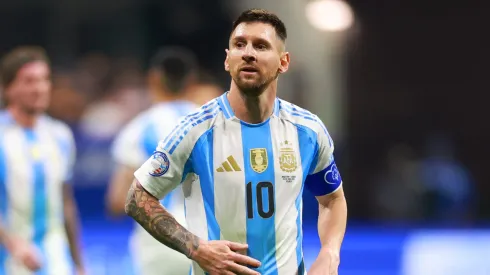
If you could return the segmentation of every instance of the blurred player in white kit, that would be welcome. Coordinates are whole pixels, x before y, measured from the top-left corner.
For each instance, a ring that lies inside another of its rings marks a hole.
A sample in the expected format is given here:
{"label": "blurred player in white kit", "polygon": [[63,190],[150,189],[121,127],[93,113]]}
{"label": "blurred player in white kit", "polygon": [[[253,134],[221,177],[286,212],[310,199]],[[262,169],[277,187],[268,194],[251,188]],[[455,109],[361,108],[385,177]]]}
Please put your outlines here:
{"label": "blurred player in white kit", "polygon": [[78,225],[77,211],[70,184],[75,157],[75,145],[71,131],[65,124],[46,115],[45,112],[49,105],[51,89],[51,73],[48,58],[43,49],[36,47],[19,47],[8,53],[2,60],[1,69],[2,95],[6,108],[0,111],[0,275],[62,275],[73,274],[73,270],[78,275],[86,274],[80,256],[79,247],[77,243]]}
{"label": "blurred player in white kit", "polygon": [[[141,164],[152,155],[160,139],[168,135],[181,117],[190,113],[198,107],[195,103],[187,100],[189,89],[197,76],[197,61],[193,54],[184,48],[176,47],[168,47],[160,50],[151,60],[148,75],[149,92],[153,102],[153,106],[140,114],[126,125],[116,138],[112,150],[112,156],[116,165],[107,195],[107,202],[110,212],[115,215],[123,215],[126,198],[134,173]],[[138,274],[151,275],[188,275],[191,263],[187,257],[161,244],[156,240],[139,225],[135,223],[135,228],[130,243],[135,270]],[[161,204],[171,211],[178,221],[185,225],[184,202],[184,197],[182,189],[178,188],[161,200]]]}

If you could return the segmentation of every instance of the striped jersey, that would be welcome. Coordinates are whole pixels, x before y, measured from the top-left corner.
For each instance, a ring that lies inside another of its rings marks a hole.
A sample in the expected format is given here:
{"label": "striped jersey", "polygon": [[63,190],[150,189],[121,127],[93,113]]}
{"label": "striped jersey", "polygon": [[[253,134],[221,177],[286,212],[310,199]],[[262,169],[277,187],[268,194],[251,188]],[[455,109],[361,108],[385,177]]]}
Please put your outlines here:
{"label": "striped jersey", "polygon": [[[160,142],[156,151],[134,174],[147,191],[157,197],[162,197],[178,186],[184,178],[191,176],[192,181],[186,180],[182,186],[185,196],[187,225],[191,232],[205,240],[225,240],[249,244],[247,254],[261,262],[261,266],[256,270],[262,274],[281,275],[305,274],[302,247],[302,195],[304,186],[317,196],[325,195],[336,191],[341,185],[341,178],[333,157],[334,144],[324,125],[317,116],[288,102],[277,98],[274,105],[274,111],[270,118],[259,124],[248,124],[238,119],[230,108],[226,93],[201,107],[199,111],[186,116],[165,139]],[[204,275],[203,270],[194,262],[191,274]]]}
{"label": "striped jersey", "polygon": [[[112,157],[116,163],[135,168],[135,170],[151,156],[155,150],[160,139],[168,135],[182,117],[192,112],[198,108],[195,104],[187,101],[174,101],[156,104],[146,111],[140,114],[127,124],[122,130],[116,138],[111,149]],[[168,211],[176,216],[181,222],[185,222],[184,213],[184,199],[181,188],[178,188],[167,194],[161,202]],[[145,230],[138,226],[137,233]]]}
{"label": "striped jersey", "polygon": [[[8,111],[0,111],[0,217],[8,233],[30,241],[42,251],[43,263],[42,269],[35,274],[71,275],[71,259],[64,225],[63,204],[63,185],[70,181],[75,158],[75,146],[71,130],[63,123],[47,116],[40,117],[35,126],[31,129],[24,128],[15,122]],[[18,275],[31,274],[20,264],[13,261],[2,247],[0,247],[0,274],[14,274]]]}

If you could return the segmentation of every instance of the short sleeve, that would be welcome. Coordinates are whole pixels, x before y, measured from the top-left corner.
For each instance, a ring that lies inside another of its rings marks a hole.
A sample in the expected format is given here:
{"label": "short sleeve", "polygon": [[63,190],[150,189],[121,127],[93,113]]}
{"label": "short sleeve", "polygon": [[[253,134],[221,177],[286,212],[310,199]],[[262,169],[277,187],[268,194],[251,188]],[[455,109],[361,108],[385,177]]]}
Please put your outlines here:
{"label": "short sleeve", "polygon": [[69,131],[68,144],[68,152],[67,167],[65,177],[65,183],[68,183],[72,181],[74,172],[77,151],[75,141],[73,135],[71,131]]}
{"label": "short sleeve", "polygon": [[[175,120],[167,119],[168,123],[173,127],[164,128],[166,130],[159,133],[166,133],[160,136],[163,137],[152,154],[134,174],[139,183],[151,194],[157,198],[161,199],[182,183],[188,174],[195,171],[194,162],[192,157],[193,153],[198,151],[196,147],[201,136],[213,127],[214,119],[219,111],[217,102],[202,106],[197,112],[189,114],[181,119],[178,123],[174,124]],[[162,129],[161,124],[158,125]],[[167,129],[171,130],[167,132]]]}
{"label": "short sleeve", "polygon": [[0,138],[0,223],[5,222],[3,219],[4,219],[5,212],[7,209],[7,195],[6,178],[6,174],[7,170],[5,154],[3,146],[4,146],[4,144],[2,138]]}
{"label": "short sleeve", "polygon": [[[147,154],[144,150],[141,139],[144,129],[143,131],[144,126],[136,120],[131,122],[123,128],[120,132],[116,137],[111,147],[111,152],[112,160],[117,164],[135,168],[135,169],[143,164],[151,153]],[[155,149],[157,145],[158,141],[153,144],[153,149]]]}
{"label": "short sleeve", "polygon": [[57,122],[52,129],[58,145],[61,155],[63,159],[64,167],[61,168],[63,179],[64,184],[70,184],[73,179],[74,169],[75,169],[76,155],[77,153],[75,140],[73,134],[71,130],[68,126],[61,122]]}
{"label": "short sleeve", "polygon": [[326,195],[334,192],[339,189],[342,183],[341,176],[334,159],[334,143],[323,123],[318,118],[317,122],[321,125],[321,129],[318,132],[317,137],[316,152],[312,164],[311,164],[309,173],[305,181],[306,188],[316,196]]}
{"label": "short sleeve", "polygon": [[152,195],[159,199],[163,198],[180,184],[192,166],[190,159],[190,155],[192,151],[192,147],[185,142],[183,142],[171,150],[165,146],[165,141],[161,141],[156,149],[149,159],[134,173],[135,177],[144,188]]}

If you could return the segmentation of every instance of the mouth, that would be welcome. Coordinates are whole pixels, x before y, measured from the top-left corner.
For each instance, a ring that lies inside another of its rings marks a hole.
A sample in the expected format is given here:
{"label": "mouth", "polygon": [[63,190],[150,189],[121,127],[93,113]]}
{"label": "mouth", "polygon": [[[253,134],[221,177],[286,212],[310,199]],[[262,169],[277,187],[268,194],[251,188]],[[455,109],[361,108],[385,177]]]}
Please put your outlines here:
{"label": "mouth", "polygon": [[258,69],[254,67],[250,66],[244,66],[246,67],[242,67],[240,70],[240,72],[249,73],[257,73],[258,71]]}

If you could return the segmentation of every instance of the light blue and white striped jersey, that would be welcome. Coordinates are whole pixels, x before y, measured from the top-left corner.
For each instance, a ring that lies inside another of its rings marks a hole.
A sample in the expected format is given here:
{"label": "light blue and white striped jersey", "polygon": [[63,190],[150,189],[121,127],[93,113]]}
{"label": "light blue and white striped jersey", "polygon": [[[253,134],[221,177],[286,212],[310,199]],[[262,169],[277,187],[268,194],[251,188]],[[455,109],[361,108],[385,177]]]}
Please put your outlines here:
{"label": "light blue and white striped jersey", "polygon": [[[336,191],[341,185],[341,178],[333,158],[333,143],[325,127],[316,115],[280,99],[276,99],[273,114],[266,122],[252,125],[239,120],[233,113],[225,94],[201,107],[199,111],[185,117],[173,131],[158,146],[157,150],[135,174],[144,188],[156,197],[163,197],[181,183],[187,175],[198,175],[193,182],[185,181],[183,186],[186,199],[186,217],[189,230],[205,240],[226,240],[249,244],[248,255],[262,262],[262,266],[256,270],[263,274],[293,275],[305,273],[302,248],[302,194],[304,185],[316,195],[325,195]],[[203,270],[194,262],[192,274],[204,275]]]}
{"label": "light blue and white striped jersey", "polygon": [[[43,255],[43,267],[37,274],[57,274],[62,275],[71,274],[72,264],[64,225],[63,204],[63,185],[70,181],[75,158],[75,146],[71,130],[63,123],[47,116],[40,117],[33,129],[27,129],[17,124],[8,111],[0,111],[0,217],[8,233],[33,242],[41,251]],[[31,274],[20,264],[13,261],[0,246],[0,274]]]}
{"label": "light blue and white striped jersey", "polygon": [[[112,150],[112,157],[116,163],[131,167],[138,168],[152,155],[156,148],[160,139],[166,137],[175,126],[181,118],[194,111],[199,107],[193,103],[186,101],[173,101],[156,104],[149,109],[141,113],[126,125],[116,138],[113,144]],[[161,202],[169,212],[176,216],[180,221],[185,222],[184,209],[184,198],[181,189],[175,189],[162,200]],[[137,227],[140,231],[144,229]]]}

